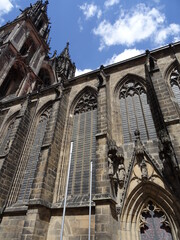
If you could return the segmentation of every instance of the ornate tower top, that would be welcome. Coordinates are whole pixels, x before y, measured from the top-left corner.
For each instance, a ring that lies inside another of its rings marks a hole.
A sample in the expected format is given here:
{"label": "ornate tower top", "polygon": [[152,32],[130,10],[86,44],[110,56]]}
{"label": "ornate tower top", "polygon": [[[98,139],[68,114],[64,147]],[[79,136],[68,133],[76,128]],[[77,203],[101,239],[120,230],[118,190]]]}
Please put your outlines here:
{"label": "ornate tower top", "polygon": [[57,71],[59,79],[62,74],[66,79],[74,78],[73,77],[75,76],[75,70],[76,68],[74,63],[72,63],[69,52],[69,42],[67,42],[66,46],[59,56],[57,58],[57,67],[56,69]]}
{"label": "ornate tower top", "polygon": [[30,6],[21,11],[22,13],[17,17],[19,18],[23,17],[30,18],[40,35],[47,41],[49,34],[50,29],[49,24],[49,20],[47,14],[47,5],[49,4],[48,0],[46,0],[44,3],[42,0],[38,0],[37,2],[32,5],[31,3]]}
{"label": "ornate tower top", "polygon": [[23,15],[28,16],[32,18],[32,20],[34,20],[38,18],[39,13],[43,12],[47,13],[47,5],[50,3],[47,1],[44,2],[44,4],[42,0],[40,0],[38,1],[32,5],[33,4],[29,4],[31,5],[23,10],[21,10],[22,14],[19,17]]}
{"label": "ornate tower top", "polygon": [[62,52],[61,53],[59,57],[61,57],[65,58],[70,59],[69,48],[69,41],[68,43],[67,41],[66,46]]}

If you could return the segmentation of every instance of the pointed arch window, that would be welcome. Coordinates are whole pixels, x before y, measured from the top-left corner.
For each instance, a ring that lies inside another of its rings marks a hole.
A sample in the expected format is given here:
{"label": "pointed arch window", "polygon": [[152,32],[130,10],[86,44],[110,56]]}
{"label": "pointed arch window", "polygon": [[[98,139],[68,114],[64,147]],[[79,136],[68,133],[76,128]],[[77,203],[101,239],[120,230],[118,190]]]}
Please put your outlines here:
{"label": "pointed arch window", "polygon": [[1,86],[0,87],[0,98],[8,95],[15,94],[20,87],[22,81],[25,76],[25,71],[24,66],[20,63],[18,62],[13,65],[8,73]]}
{"label": "pointed arch window", "polygon": [[[95,137],[97,130],[97,99],[96,94],[88,90],[82,96],[79,100],[75,108],[74,113],[73,128],[72,139],[70,140],[74,142],[73,147],[72,158],[70,174],[68,194],[74,195],[81,194],[89,194],[89,186],[90,166],[90,162],[92,159],[94,164],[95,163],[96,141]],[[95,189],[95,179],[93,176],[92,191],[96,190]],[[93,174],[95,169],[95,164],[93,165]]]}
{"label": "pointed arch window", "polygon": [[177,68],[175,68],[172,72],[170,76],[170,84],[175,97],[176,98],[179,105],[180,105],[180,74]]}
{"label": "pointed arch window", "polygon": [[34,140],[31,149],[29,157],[27,163],[26,168],[20,190],[19,194],[18,201],[28,201],[30,194],[32,186],[35,176],[36,170],[43,141],[48,123],[49,117],[50,117],[51,109],[49,108],[41,114],[36,130]]}
{"label": "pointed arch window", "polygon": [[139,81],[133,80],[127,80],[123,85],[120,90],[120,96],[119,94],[120,102],[120,107],[122,123],[123,135],[124,139],[124,143],[127,143],[135,140],[134,131],[137,129],[139,129],[141,133],[141,139],[143,140],[147,140],[151,139],[156,138],[156,132],[151,112],[150,108],[147,102],[147,100],[146,91],[144,87]]}
{"label": "pointed arch window", "polygon": [[141,215],[140,216],[140,232],[141,240],[173,240],[173,239],[169,222],[167,217],[161,208],[160,208],[151,201],[148,202],[148,203],[142,211]]}

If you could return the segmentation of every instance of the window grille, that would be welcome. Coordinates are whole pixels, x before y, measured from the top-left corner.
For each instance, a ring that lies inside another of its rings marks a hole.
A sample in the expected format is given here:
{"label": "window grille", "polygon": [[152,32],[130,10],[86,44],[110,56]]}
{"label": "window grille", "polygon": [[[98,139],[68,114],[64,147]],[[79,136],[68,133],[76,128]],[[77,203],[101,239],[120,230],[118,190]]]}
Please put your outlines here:
{"label": "window grille", "polygon": [[146,91],[144,87],[140,82],[133,80],[129,80],[124,83],[120,90],[120,107],[122,123],[123,135],[124,139],[124,143],[127,143],[135,140],[134,131],[137,129],[139,129],[141,133],[141,139],[143,140],[147,140],[151,139],[156,138],[156,132],[150,108],[147,102],[147,100]]}

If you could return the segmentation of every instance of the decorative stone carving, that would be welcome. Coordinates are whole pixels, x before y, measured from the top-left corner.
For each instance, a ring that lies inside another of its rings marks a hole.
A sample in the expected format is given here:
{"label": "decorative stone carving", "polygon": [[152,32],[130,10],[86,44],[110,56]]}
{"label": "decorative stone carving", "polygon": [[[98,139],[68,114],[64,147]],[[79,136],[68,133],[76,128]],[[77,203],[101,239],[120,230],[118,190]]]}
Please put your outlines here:
{"label": "decorative stone carving", "polygon": [[113,159],[112,161],[113,156],[110,152],[108,155],[108,173],[110,178],[112,178],[114,173],[113,164]]}
{"label": "decorative stone carving", "polygon": [[135,141],[135,153],[137,161],[141,170],[141,176],[142,180],[147,180],[148,178],[148,173],[147,166],[146,162],[144,158],[144,147],[140,138],[140,132],[137,128],[134,133],[136,138]]}
{"label": "decorative stone carving", "polygon": [[140,165],[142,176],[141,176],[143,180],[147,180],[148,178],[148,172],[146,163],[144,159],[143,158],[140,164]]}
{"label": "decorative stone carving", "polygon": [[97,98],[95,94],[90,91],[86,91],[82,96],[78,102],[74,111],[74,114],[77,114],[93,110],[97,108]]}
{"label": "decorative stone carving", "polygon": [[123,185],[124,183],[126,173],[125,170],[124,164],[119,164],[118,167],[118,180],[120,185]]}
{"label": "decorative stone carving", "polygon": [[164,170],[166,171],[168,169],[165,169],[166,165],[168,168],[169,162],[171,166],[177,170],[178,169],[179,169],[177,162],[176,157],[174,153],[172,145],[171,140],[166,130],[165,129],[161,129],[163,130],[159,131],[159,140],[160,138],[159,145],[160,153],[160,157],[162,160],[164,166]]}
{"label": "decorative stone carving", "polygon": [[121,147],[117,147],[117,146],[114,140],[109,140],[108,143],[108,169],[109,179],[110,177],[113,192],[117,195],[118,187],[122,188],[124,184],[125,176],[126,174],[124,164],[124,159],[123,150]]}
{"label": "decorative stone carving", "polygon": [[140,136],[140,132],[137,128],[134,133],[136,138],[135,141],[135,153],[137,156],[145,154],[144,153],[144,147],[141,141]]}
{"label": "decorative stone carving", "polygon": [[157,59],[156,59],[151,55],[149,50],[146,50],[147,60],[149,62],[149,66],[150,70],[151,71],[155,69],[157,65]]}

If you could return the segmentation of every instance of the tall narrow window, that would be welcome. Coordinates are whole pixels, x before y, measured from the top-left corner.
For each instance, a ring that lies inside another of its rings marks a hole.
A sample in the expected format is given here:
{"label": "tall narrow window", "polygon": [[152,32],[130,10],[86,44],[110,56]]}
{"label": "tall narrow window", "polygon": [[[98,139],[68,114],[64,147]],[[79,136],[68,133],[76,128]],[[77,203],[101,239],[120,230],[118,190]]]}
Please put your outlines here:
{"label": "tall narrow window", "polygon": [[20,86],[21,82],[23,79],[25,75],[25,73],[22,65],[17,63],[18,64],[14,64],[7,75],[2,84],[0,88],[0,98],[8,95],[15,94],[18,89]]}
{"label": "tall narrow window", "polygon": [[[72,156],[71,169],[70,174],[68,194],[74,195],[81,194],[89,194],[89,188],[90,166],[90,161],[93,160],[93,174],[95,169],[95,163],[96,141],[95,137],[97,130],[97,99],[95,94],[90,91],[86,91],[83,95],[78,102],[74,111],[73,131],[72,136],[72,141],[74,142]],[[95,189],[95,177],[93,177],[92,191],[96,190]]]}
{"label": "tall narrow window", "polygon": [[139,129],[141,133],[141,138],[142,140],[146,140],[154,138],[156,138],[156,133],[154,124],[151,113],[150,108],[147,102],[146,92],[144,86],[139,82],[135,80],[129,80],[125,82],[121,88],[120,93],[120,107],[122,123],[123,135],[124,139],[124,143],[127,143],[135,140],[134,131],[137,129]]}
{"label": "tall narrow window", "polygon": [[33,143],[31,149],[25,172],[23,181],[22,182],[18,199],[18,201],[27,201],[29,198],[32,186],[34,179],[37,166],[42,145],[44,137],[46,130],[47,125],[50,113],[50,109],[47,109],[41,116],[39,122],[37,126],[35,135]]}
{"label": "tall narrow window", "polygon": [[172,72],[170,76],[170,82],[174,95],[177,100],[177,101],[180,106],[180,74],[177,68],[175,68]]}
{"label": "tall narrow window", "polygon": [[140,216],[140,230],[141,240],[173,240],[169,222],[167,218],[167,217],[162,210],[151,201],[149,201],[147,205],[143,210]]}

